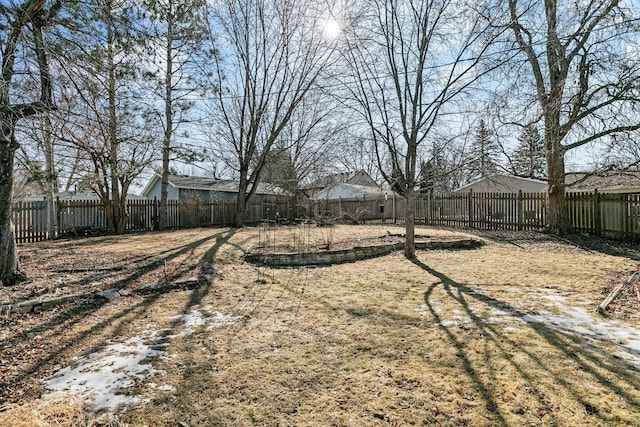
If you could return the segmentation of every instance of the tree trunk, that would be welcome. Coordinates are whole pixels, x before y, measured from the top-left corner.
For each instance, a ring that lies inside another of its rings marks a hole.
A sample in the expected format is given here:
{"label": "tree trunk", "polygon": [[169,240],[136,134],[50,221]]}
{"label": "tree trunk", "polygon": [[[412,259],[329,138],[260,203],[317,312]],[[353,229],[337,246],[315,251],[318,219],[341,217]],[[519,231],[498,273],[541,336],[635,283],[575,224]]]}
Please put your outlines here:
{"label": "tree trunk", "polygon": [[18,147],[14,139],[14,123],[12,118],[2,114],[0,117],[0,148],[0,253],[2,256],[0,259],[0,285],[11,286],[26,280],[26,276],[20,270],[14,231],[11,219],[12,196],[13,186],[13,170],[15,154]]}
{"label": "tree trunk", "polygon": [[165,55],[166,62],[165,77],[165,127],[162,150],[162,165],[161,192],[159,216],[159,230],[165,230],[167,218],[168,186],[169,167],[170,157],[170,150],[173,127],[173,112],[172,93],[173,81],[172,77],[173,71],[173,21],[170,17],[174,16],[169,12],[167,23],[167,41]]}
{"label": "tree trunk", "polygon": [[117,109],[117,93],[116,84],[117,80],[116,71],[116,61],[113,46],[115,42],[115,36],[113,30],[114,26],[111,21],[107,27],[107,37],[108,45],[107,49],[108,61],[108,81],[107,83],[109,120],[108,121],[109,156],[111,195],[113,222],[113,228],[110,230],[116,234],[120,232],[121,214],[120,208],[121,196],[119,182],[119,149],[118,132]]}
{"label": "tree trunk", "polygon": [[407,189],[405,196],[406,201],[405,222],[405,258],[412,260],[416,258],[415,251],[415,217],[416,195],[415,190],[411,189]]}
{"label": "tree trunk", "polygon": [[45,190],[46,198],[48,240],[51,240],[55,238],[56,232],[56,225],[55,198],[58,191],[58,185],[57,174],[55,170],[53,141],[51,129],[51,120],[50,115],[48,112],[44,118],[45,122],[45,131],[44,135],[45,143],[46,167],[46,186]]}
{"label": "tree trunk", "polygon": [[571,225],[568,216],[565,193],[565,176],[564,155],[561,149],[552,146],[547,152],[547,174],[548,178],[547,201],[547,224],[546,231],[550,233],[559,235],[571,232]]}
{"label": "tree trunk", "polygon": [[244,189],[242,182],[238,191],[236,207],[234,215],[233,226],[239,228],[244,225],[244,217],[247,204],[246,201],[246,184],[244,184]]}
{"label": "tree trunk", "polygon": [[118,210],[118,217],[119,219],[117,224],[116,233],[119,234],[123,233],[126,229],[126,226],[128,217],[127,206],[127,202],[126,197],[120,197],[119,201]]}
{"label": "tree trunk", "polygon": [[167,223],[168,197],[168,179],[169,173],[168,168],[164,168],[165,161],[165,157],[167,166],[168,164],[168,149],[163,148],[163,166],[161,180],[161,194],[158,212],[158,229],[161,231],[166,229]]}
{"label": "tree trunk", "polygon": [[[544,105],[545,141],[548,185],[547,190],[547,220],[546,231],[555,235],[567,234],[571,228],[569,223],[565,197],[565,167],[564,158],[565,152],[562,146],[560,119],[561,115],[558,102],[548,102]],[[560,99],[563,83],[560,77],[552,73],[552,82],[551,99]],[[558,61],[550,59],[549,62],[553,64]]]}

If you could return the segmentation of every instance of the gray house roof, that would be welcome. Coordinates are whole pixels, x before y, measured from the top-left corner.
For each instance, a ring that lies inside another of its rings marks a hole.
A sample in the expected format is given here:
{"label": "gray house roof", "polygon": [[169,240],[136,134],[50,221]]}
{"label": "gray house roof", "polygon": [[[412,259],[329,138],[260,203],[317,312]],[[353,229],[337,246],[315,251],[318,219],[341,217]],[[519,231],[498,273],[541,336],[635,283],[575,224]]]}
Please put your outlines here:
{"label": "gray house roof", "polygon": [[[60,200],[69,201],[95,201],[100,200],[98,196],[95,192],[91,191],[82,191],[74,192],[70,191],[66,191],[55,194],[55,197]],[[46,200],[46,195],[32,195],[20,199],[19,201],[42,201]],[[142,199],[142,197],[132,194],[127,194],[127,200],[138,200]]]}
{"label": "gray house roof", "polygon": [[619,170],[605,171],[600,173],[588,175],[587,173],[573,172],[566,174],[566,182],[570,184],[577,182],[575,185],[570,185],[566,191],[592,191],[597,188],[600,192],[615,193],[640,192],[640,170],[635,170],[617,171]]}
{"label": "gray house roof", "polygon": [[356,171],[349,171],[325,176],[305,186],[305,189],[315,191],[327,188],[335,184],[343,183],[377,188],[378,186],[368,173],[363,170],[358,170]]}
{"label": "gray house roof", "polygon": [[380,197],[386,194],[390,197],[393,192],[390,190],[385,190],[375,187],[360,185],[345,183],[338,183],[319,191],[312,196],[312,199],[317,200],[334,200],[342,198],[343,199],[352,199],[366,197]]}
{"label": "gray house roof", "polygon": [[[169,175],[169,186],[184,190],[210,191],[213,192],[238,193],[239,181],[233,180],[221,180],[213,178],[189,176]],[[266,183],[259,183],[255,194],[272,195],[287,195],[286,191],[278,186]],[[161,179],[161,175],[155,174],[146,186],[142,193],[143,197],[147,197],[151,190]]]}
{"label": "gray house roof", "polygon": [[495,174],[489,177],[483,178],[459,188],[453,192],[467,192],[471,191],[484,193],[485,192],[495,193],[516,192],[521,191],[529,193],[534,193],[546,191],[548,182],[529,178],[524,178],[508,175]]}

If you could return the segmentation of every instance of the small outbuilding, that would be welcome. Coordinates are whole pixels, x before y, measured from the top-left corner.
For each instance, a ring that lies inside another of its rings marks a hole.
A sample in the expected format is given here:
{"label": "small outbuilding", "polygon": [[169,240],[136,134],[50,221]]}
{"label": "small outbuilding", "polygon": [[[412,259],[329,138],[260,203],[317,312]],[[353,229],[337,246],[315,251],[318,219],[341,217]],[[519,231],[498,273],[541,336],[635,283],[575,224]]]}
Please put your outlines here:
{"label": "small outbuilding", "polygon": [[546,191],[547,185],[546,181],[509,175],[495,174],[494,175],[480,179],[457,189],[453,192],[457,193],[473,191],[475,193],[516,193],[520,191],[524,193],[537,193]]}
{"label": "small outbuilding", "polygon": [[312,196],[312,200],[336,200],[341,199],[384,198],[385,194],[390,194],[391,190],[386,190],[375,187],[352,184],[344,183],[338,183],[319,191]]}
{"label": "small outbuilding", "polygon": [[317,198],[316,195],[323,190],[327,190],[339,184],[346,184],[361,187],[365,187],[378,189],[379,185],[375,181],[368,173],[363,170],[359,170],[355,171],[343,172],[325,176],[320,178],[304,187],[304,193],[313,198]]}
{"label": "small outbuilding", "polygon": [[573,172],[567,173],[565,180],[569,185],[567,192],[590,192],[596,189],[601,193],[640,193],[640,170],[634,168],[627,170],[611,170],[595,173]]}
{"label": "small outbuilding", "polygon": [[[170,175],[167,190],[169,200],[232,200],[236,198],[238,193],[239,182],[234,180],[222,180],[214,178],[188,176]],[[254,200],[259,201],[282,197],[287,197],[288,193],[280,187],[266,183],[259,183],[256,191]],[[156,174],[151,179],[142,192],[142,197],[149,199],[160,199],[161,195],[161,174]]]}

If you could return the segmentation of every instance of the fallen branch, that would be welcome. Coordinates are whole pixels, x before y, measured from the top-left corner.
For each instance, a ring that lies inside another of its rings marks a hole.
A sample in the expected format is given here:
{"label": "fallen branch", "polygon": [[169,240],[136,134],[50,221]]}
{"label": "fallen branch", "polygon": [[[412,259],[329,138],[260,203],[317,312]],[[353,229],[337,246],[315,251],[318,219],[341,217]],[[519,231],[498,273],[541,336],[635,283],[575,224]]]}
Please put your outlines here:
{"label": "fallen branch", "polygon": [[[597,311],[599,313],[603,313],[607,308],[610,303],[621,293],[625,286],[634,283],[636,279],[640,273],[640,270],[632,274],[627,280],[619,283],[614,288],[600,305],[598,306]],[[638,292],[637,284],[636,286],[636,292]],[[640,301],[640,292],[638,295]]]}

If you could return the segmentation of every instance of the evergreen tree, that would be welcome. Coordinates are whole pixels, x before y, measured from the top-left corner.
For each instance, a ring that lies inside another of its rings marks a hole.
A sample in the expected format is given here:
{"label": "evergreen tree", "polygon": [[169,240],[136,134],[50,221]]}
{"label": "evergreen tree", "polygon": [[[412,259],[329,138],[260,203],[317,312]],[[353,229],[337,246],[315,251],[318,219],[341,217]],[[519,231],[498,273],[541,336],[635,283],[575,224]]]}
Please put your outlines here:
{"label": "evergreen tree", "polygon": [[77,103],[72,114],[73,119],[64,128],[64,137],[85,154],[85,173],[82,184],[93,190],[99,197],[105,209],[107,225],[112,232],[123,233],[127,219],[126,199],[130,186],[148,165],[153,156],[156,127],[151,116],[142,114],[139,95],[140,54],[145,36],[141,29],[136,2],[129,0],[95,0],[91,2],[69,4],[69,26],[79,29],[73,33],[74,41],[65,44],[65,70],[75,90],[69,89],[69,96],[76,97]]}
{"label": "evergreen tree", "polygon": [[267,183],[278,186],[292,192],[298,187],[298,181],[296,169],[289,149],[282,144],[276,144],[276,146],[270,151],[266,157],[264,166],[261,175],[261,181]]}
{"label": "evergreen tree", "polygon": [[445,192],[450,190],[446,160],[442,155],[437,154],[426,161],[421,161],[420,165],[419,182],[420,192],[425,193],[430,191],[441,192]]}
{"label": "evergreen tree", "polygon": [[153,108],[160,115],[163,129],[162,148],[161,191],[160,204],[158,212],[158,228],[162,230],[166,228],[169,173],[169,162],[177,157],[183,160],[201,160],[193,150],[181,148],[175,140],[175,134],[181,124],[189,121],[188,114],[195,104],[192,100],[194,94],[198,95],[202,93],[207,82],[203,81],[203,70],[208,68],[206,62],[215,52],[207,47],[206,18],[206,2],[202,0],[146,0],[142,3],[149,17],[149,40],[147,44],[151,54],[163,59],[158,67],[155,63],[146,73],[146,77],[152,84],[153,92],[162,103],[156,103]]}
{"label": "evergreen tree", "polygon": [[534,123],[526,126],[518,139],[519,143],[512,156],[512,167],[515,175],[537,178],[542,178],[546,176],[546,167],[545,148],[543,139]]}
{"label": "evergreen tree", "polygon": [[496,173],[498,168],[499,162],[500,147],[493,132],[488,128],[483,120],[481,120],[476,131],[471,150],[469,162],[469,175],[468,180],[471,181],[488,177]]}

